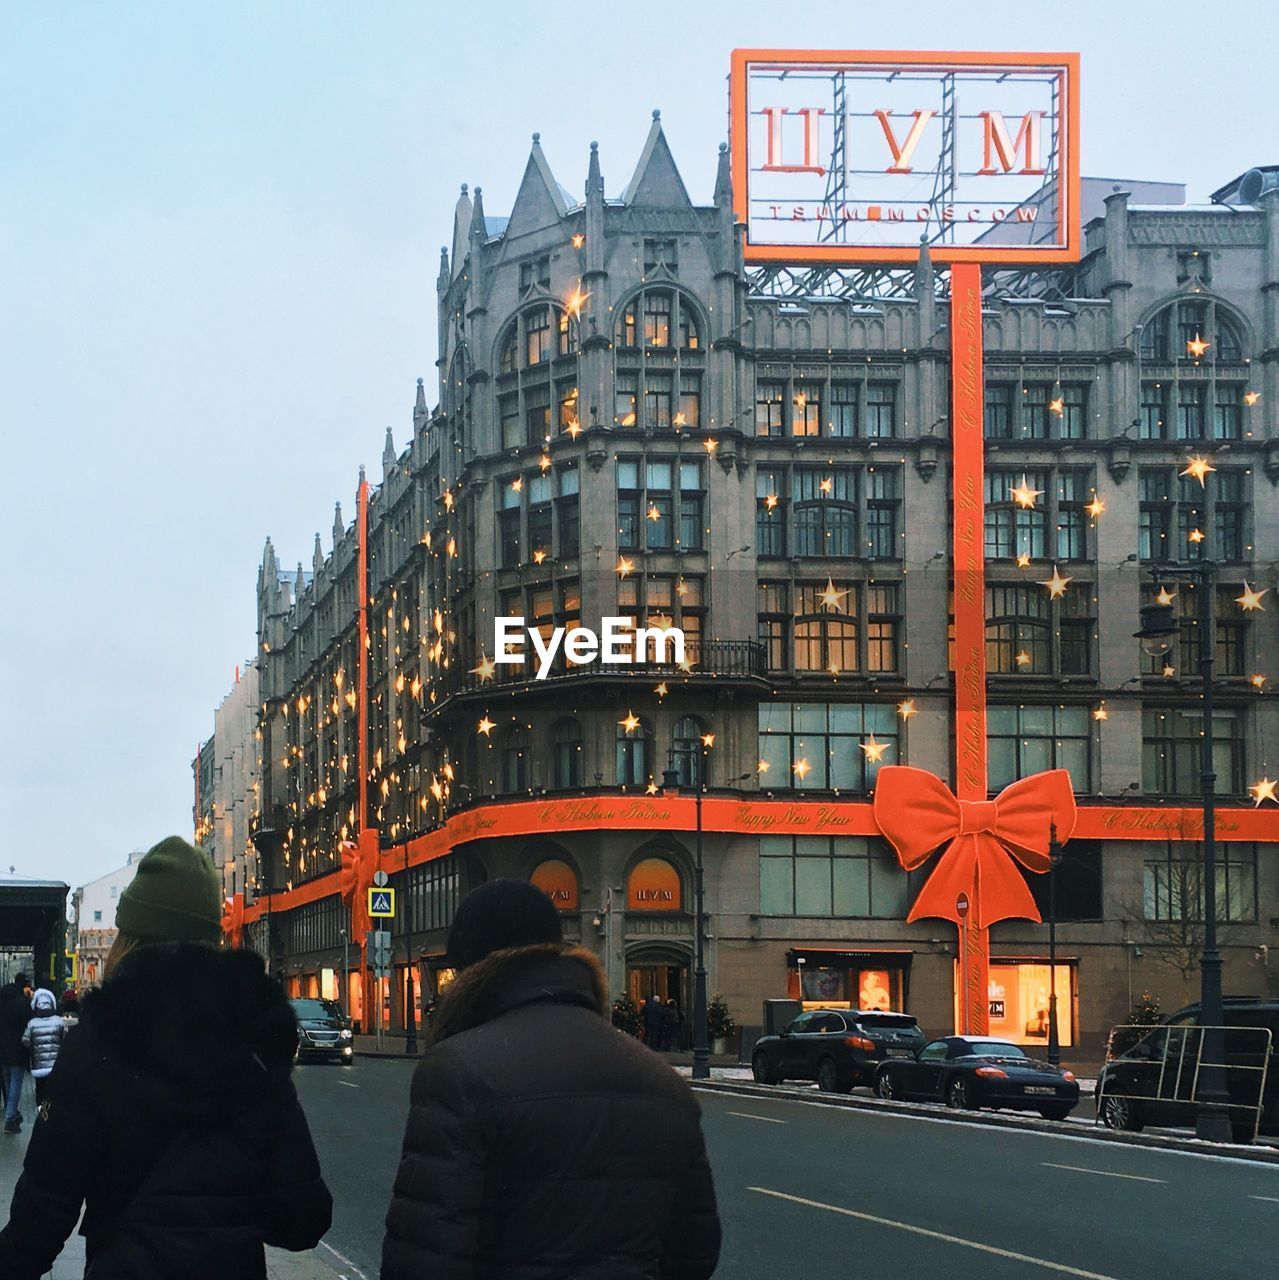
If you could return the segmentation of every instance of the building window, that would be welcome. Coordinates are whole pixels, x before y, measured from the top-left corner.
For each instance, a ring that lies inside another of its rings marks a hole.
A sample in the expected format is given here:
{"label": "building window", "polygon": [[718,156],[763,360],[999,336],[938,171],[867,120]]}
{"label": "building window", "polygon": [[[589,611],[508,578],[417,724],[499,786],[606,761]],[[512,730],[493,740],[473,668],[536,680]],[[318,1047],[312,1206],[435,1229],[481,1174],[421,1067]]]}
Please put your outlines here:
{"label": "building window", "polygon": [[557,473],[558,493],[555,503],[555,516],[558,535],[558,553],[561,560],[576,557],[580,549],[580,476],[576,463],[560,468]]}
{"label": "building window", "polygon": [[996,382],[987,382],[985,389],[985,436],[989,439],[1009,439],[1012,435],[1012,406],[1016,385]]}
{"label": "building window", "polygon": [[652,290],[645,292],[643,300],[644,330],[644,345],[648,347],[668,347],[671,341],[671,324],[672,306],[671,295],[666,292]]}
{"label": "building window", "polygon": [[[1079,383],[1039,382],[995,382],[987,383],[985,393],[985,434],[988,439],[1082,439],[1087,436],[1088,384]],[[1014,427],[1014,410],[1017,406],[1018,422]]]}
{"label": "building window", "polygon": [[638,724],[629,728],[624,721],[617,724],[615,773],[617,784],[624,787],[642,788],[652,780],[652,724],[646,719],[639,719]]}
{"label": "building window", "polygon": [[792,435],[796,437],[814,437],[822,434],[822,383],[797,383],[792,398]]}
{"label": "building window", "polygon": [[992,792],[998,792],[1014,780],[1050,769],[1061,768],[1069,771],[1075,793],[1091,791],[1090,743],[1090,708],[1085,706],[1035,705],[991,705],[987,711],[987,734],[989,786]]}
{"label": "building window", "polygon": [[682,373],[679,380],[680,386],[678,409],[674,419],[674,426],[699,429],[701,425],[701,375],[696,373]]}
{"label": "building window", "polygon": [[897,387],[895,383],[868,383],[866,390],[865,434],[869,438],[891,438],[897,435]]}
{"label": "building window", "polygon": [[706,762],[703,736],[707,731],[703,722],[694,716],[684,716],[675,725],[672,741],[672,766],[678,775],[678,785],[683,788],[696,789],[706,784],[705,770]]}
{"label": "building window", "polygon": [[[1242,333],[1237,323],[1212,300],[1190,299],[1176,302],[1160,311],[1142,326],[1139,350],[1141,360],[1156,363],[1222,364],[1241,363],[1244,357]],[[1198,343],[1207,342],[1206,349],[1199,351]]]}
{"label": "building window", "polygon": [[553,727],[552,738],[554,758],[553,771],[554,785],[560,789],[582,787],[582,740],[580,723],[572,717],[558,720]]}
{"label": "building window", "polygon": [[858,435],[858,383],[852,382],[834,381],[831,385],[831,401],[829,425],[829,435],[838,438],[852,438]]}
{"label": "building window", "polygon": [[[1083,469],[988,469],[985,480],[985,553],[988,559],[1015,559],[1021,556],[1077,561],[1089,559],[1086,506],[1095,494],[1088,471]],[[1032,506],[1024,505],[1027,490]],[[1055,536],[1050,538],[1048,530],[1055,530]]]}
{"label": "building window", "polygon": [[[1047,874],[1033,873],[1018,864],[1044,920],[1050,918],[1050,893],[1057,922],[1101,921],[1104,917],[1103,896],[1103,842],[1072,839],[1065,848],[1064,856],[1055,870]],[[1055,878],[1055,885],[1050,887],[1050,875]]]}
{"label": "building window", "polygon": [[525,484],[528,494],[528,542],[531,557],[536,560],[536,553],[540,551],[546,556],[551,555],[553,530],[552,495],[552,476],[545,472],[529,476]]}
{"label": "building window", "polygon": [[1242,440],[1244,397],[1246,387],[1242,384],[1217,382],[1215,390],[1213,428],[1213,438],[1219,440]]}
{"label": "building window", "polygon": [[[695,664],[700,660],[700,643],[705,632],[704,585],[701,576],[650,574],[642,577],[629,577],[617,583],[617,600],[619,612],[630,621],[633,627],[658,628],[676,628],[683,632],[685,658]],[[663,665],[673,665],[669,660]]]}
{"label": "building window", "polygon": [[615,382],[615,424],[623,428],[632,427],[637,424],[638,394],[639,382],[638,374],[618,372]]}
{"label": "building window", "polygon": [[1094,624],[1091,583],[1072,582],[1064,596],[1053,601],[1041,585],[997,584],[987,587],[986,653],[989,673],[1008,675],[1086,675],[1090,673]]}
{"label": "building window", "polygon": [[534,868],[529,877],[530,883],[543,891],[559,911],[575,911],[579,909],[580,894],[578,877],[575,869],[562,859],[550,858],[542,861]]}
{"label": "building window", "polygon": [[1139,438],[1146,440],[1167,440],[1168,406],[1167,388],[1163,383],[1154,381],[1143,381],[1141,385],[1141,395],[1139,429]]}
{"label": "building window", "polygon": [[618,545],[621,550],[635,550],[642,546],[652,550],[700,550],[703,544],[703,516],[705,499],[702,464],[698,462],[682,462],[670,457],[663,459],[622,459],[617,463]]}
{"label": "building window", "polygon": [[661,857],[649,857],[639,861],[631,871],[627,881],[627,910],[633,912],[651,912],[655,911],[676,912],[682,910],[682,879],[677,869],[668,859]]}
{"label": "building window", "polygon": [[1139,552],[1141,559],[1149,561],[1199,560],[1206,552],[1222,562],[1238,563],[1245,560],[1247,495],[1245,471],[1238,468],[1221,468],[1207,478],[1214,487],[1215,541],[1192,539],[1191,534],[1201,530],[1205,512],[1205,489],[1192,477],[1181,476],[1178,468],[1142,467],[1139,472]]}
{"label": "building window", "polygon": [[[859,672],[894,673],[898,670],[900,621],[897,584],[874,582],[864,584],[830,578],[824,581],[762,582],[758,585],[759,639],[766,649],[769,670],[790,670],[792,657],[795,674]],[[793,599],[793,612],[786,605]]]}
{"label": "building window", "polygon": [[525,362],[527,366],[533,366],[543,363],[551,357],[551,323],[550,308],[542,307],[527,313],[524,317],[525,339]]}
{"label": "building window", "polygon": [[1055,975],[1046,962],[991,962],[988,975],[989,1009],[989,1033],[992,1038],[1028,1046],[1045,1046],[1048,1040],[1049,998],[1050,985],[1055,986],[1059,1044],[1067,1048],[1075,1044],[1076,962],[1057,963]]}
{"label": "building window", "polygon": [[858,671],[857,589],[852,583],[831,583],[828,587],[812,583],[795,585],[796,611],[794,626],[794,650],[796,671],[825,671],[833,673]]}
{"label": "building window", "polygon": [[797,468],[792,473],[792,497],[795,531],[795,555],[810,557],[850,557],[854,555],[857,521],[856,474],[850,467]]}
{"label": "building window", "polygon": [[790,666],[790,627],[792,615],[789,606],[790,583],[784,582],[760,582],[757,589],[758,609],[758,637],[765,650],[767,666],[772,671],[788,670]]}
{"label": "building window", "polygon": [[896,711],[892,704],[770,702],[759,705],[759,784],[766,789],[841,790],[864,792],[871,788],[880,763],[900,763]]}
{"label": "building window", "polygon": [[756,473],[757,483],[756,525],[756,553],[758,557],[784,557],[787,553],[786,532],[789,508],[789,502],[786,484],[786,473],[781,470],[759,468]]}
{"label": "building window", "polygon": [[1177,408],[1175,437],[1180,440],[1201,440],[1204,436],[1207,384],[1194,382],[1189,383],[1183,382],[1177,388]]}
{"label": "building window", "polygon": [[[1195,707],[1144,707],[1143,712],[1143,790],[1148,794],[1166,796],[1198,796],[1201,785],[1201,710]],[[1214,712],[1212,757],[1219,793],[1237,795],[1243,792],[1244,753],[1242,716],[1237,710],[1223,709]]]}
{"label": "building window", "polygon": [[529,758],[529,743],[528,730],[522,726],[512,726],[504,732],[502,742],[502,788],[507,794],[527,791],[529,786],[528,762]]}
{"label": "building window", "polygon": [[[1204,885],[1202,848],[1199,843],[1170,843],[1146,857],[1144,867],[1143,904],[1145,919],[1157,922],[1201,922],[1204,918]],[[1257,921],[1257,869],[1256,848],[1251,844],[1221,841],[1216,848],[1215,889],[1217,919],[1222,922],[1239,923]]]}
{"label": "building window", "polygon": [[93,910],[93,920],[95,924],[102,923],[103,912],[100,910]]}
{"label": "building window", "polygon": [[784,433],[785,382],[761,382],[757,384],[756,401],[756,435],[771,437],[781,437]]}
{"label": "building window", "polygon": [[518,477],[507,476],[500,480],[501,508],[499,512],[499,549],[502,568],[517,567],[521,562],[521,491],[515,487]]}
{"label": "building window", "polygon": [[644,392],[644,425],[648,430],[669,431],[672,425],[673,374],[651,372],[645,377]]}
{"label": "building window", "polygon": [[516,392],[499,396],[499,412],[502,448],[507,449],[519,448],[524,442],[524,434],[521,423],[519,394]]}
{"label": "building window", "polygon": [[558,404],[558,427],[561,434],[570,433],[580,425],[579,390],[576,385],[562,383],[557,386],[556,397]]}
{"label": "building window", "polygon": [[[1215,677],[1241,677],[1247,673],[1248,662],[1250,615],[1241,611],[1237,599],[1244,585],[1217,585],[1214,613],[1215,647]],[[1179,583],[1174,591],[1172,605],[1177,618],[1179,634],[1177,649],[1168,655],[1147,659],[1147,675],[1161,676],[1166,666],[1173,666],[1176,672],[1193,677],[1200,674],[1199,639],[1199,608],[1198,585],[1193,583]],[[1154,603],[1158,591],[1157,584],[1149,584],[1143,590],[1143,603]]]}
{"label": "building window", "polygon": [[763,837],[759,839],[760,891],[760,915],[904,919],[908,909],[908,878],[885,841],[871,837]]}

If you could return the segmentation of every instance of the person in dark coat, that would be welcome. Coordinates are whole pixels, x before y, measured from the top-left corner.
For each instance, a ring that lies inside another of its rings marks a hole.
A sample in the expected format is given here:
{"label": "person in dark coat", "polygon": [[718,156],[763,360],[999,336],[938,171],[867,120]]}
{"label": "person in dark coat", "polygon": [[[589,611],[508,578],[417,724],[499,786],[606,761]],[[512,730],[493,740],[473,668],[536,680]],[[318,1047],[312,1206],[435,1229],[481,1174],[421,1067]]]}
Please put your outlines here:
{"label": "person in dark coat", "polygon": [[664,1048],[668,1051],[680,1051],[683,1047],[683,1020],[680,1008],[675,998],[671,997],[667,1002],[664,1008],[664,1027],[663,1040]]}
{"label": "person in dark coat", "polygon": [[651,993],[643,1008],[642,1013],[646,1045],[655,1051],[660,1051],[663,1047],[666,1023],[665,1009],[660,998],[656,993]]}
{"label": "person in dark coat", "polygon": [[30,1003],[32,992],[31,982],[25,973],[18,972],[12,982],[0,989],[0,1077],[4,1078],[2,1091],[5,1102],[4,1133],[15,1133],[19,1131],[23,1120],[19,1107],[24,1079],[29,1057],[21,1041],[22,1035],[32,1015]]}
{"label": "person in dark coat", "polygon": [[559,915],[545,894],[523,881],[495,880],[477,888],[458,908],[447,950],[458,976],[439,999],[430,1045],[413,1075],[409,1116],[383,1244],[381,1280],[656,1280],[704,1280],[716,1270],[721,1232],[696,1099],[687,1084],[662,1062],[609,1024],[606,984],[595,956],[562,943]]}
{"label": "person in dark coat", "polygon": [[219,950],[221,891],[211,862],[205,853],[172,836],[147,853],[117,905],[118,937],[107,960],[103,986],[83,999],[79,1024],[67,1032],[35,1123],[0,1244],[0,1275],[7,1280],[37,1280],[48,1271],[80,1217],[88,1269],[95,1280],[265,1280],[264,1242],[297,1251],[312,1248],[330,1226],[332,1204],[290,1076],[298,1035],[291,1008],[256,953]]}

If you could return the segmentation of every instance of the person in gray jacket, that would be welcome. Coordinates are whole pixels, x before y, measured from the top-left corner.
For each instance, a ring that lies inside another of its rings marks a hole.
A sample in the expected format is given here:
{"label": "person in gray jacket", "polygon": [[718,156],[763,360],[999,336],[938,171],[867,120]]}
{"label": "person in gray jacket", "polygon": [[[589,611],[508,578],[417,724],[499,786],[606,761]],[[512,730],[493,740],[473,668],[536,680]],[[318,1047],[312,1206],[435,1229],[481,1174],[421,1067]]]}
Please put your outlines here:
{"label": "person in gray jacket", "polygon": [[37,1108],[43,1103],[46,1084],[54,1066],[66,1032],[66,1026],[57,1010],[56,998],[51,991],[41,988],[31,998],[32,1017],[21,1035],[21,1043],[30,1053],[30,1068],[34,1083]]}

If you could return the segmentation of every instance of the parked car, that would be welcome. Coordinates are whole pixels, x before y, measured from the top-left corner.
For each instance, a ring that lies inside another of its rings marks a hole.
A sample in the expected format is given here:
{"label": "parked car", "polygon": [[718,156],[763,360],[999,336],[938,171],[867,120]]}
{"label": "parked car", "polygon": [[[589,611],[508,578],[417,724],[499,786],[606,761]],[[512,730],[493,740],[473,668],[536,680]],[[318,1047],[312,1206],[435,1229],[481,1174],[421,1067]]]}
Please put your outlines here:
{"label": "parked car", "polygon": [[298,1025],[298,1060],[337,1060],[348,1066],[353,1060],[353,1035],[350,1023],[336,1003],[328,999],[296,998],[290,1000]]}
{"label": "parked car", "polygon": [[[1097,1091],[1100,1120],[1110,1128],[1136,1131],[1148,1126],[1190,1128],[1196,1124],[1195,1080],[1199,1046],[1197,1027],[1200,1005],[1196,1003],[1171,1015],[1131,1047],[1107,1061],[1099,1076]],[[1224,1000],[1226,1079],[1232,1105],[1230,1117],[1235,1138],[1249,1142],[1256,1127],[1257,1086],[1266,1065],[1264,1091],[1261,1099],[1260,1132],[1279,1135],[1279,1001],[1255,997],[1229,997]],[[1249,1034],[1244,1027],[1270,1030],[1269,1062],[1264,1061],[1265,1034]]]}
{"label": "parked car", "polygon": [[910,1056],[925,1039],[914,1016],[897,1012],[815,1009],[800,1014],[777,1035],[764,1036],[757,1041],[752,1052],[752,1068],[756,1082],[775,1085],[786,1080],[816,1081],[822,1090],[846,1093],[859,1083],[870,1084],[881,1061],[896,1055]]}
{"label": "parked car", "polygon": [[1038,1111],[1045,1119],[1064,1120],[1079,1102],[1079,1084],[1071,1072],[1034,1059],[1013,1043],[977,1036],[949,1036],[933,1040],[907,1058],[891,1058],[880,1065],[875,1080],[875,1093],[882,1099],[941,1101],[953,1109],[997,1108]]}

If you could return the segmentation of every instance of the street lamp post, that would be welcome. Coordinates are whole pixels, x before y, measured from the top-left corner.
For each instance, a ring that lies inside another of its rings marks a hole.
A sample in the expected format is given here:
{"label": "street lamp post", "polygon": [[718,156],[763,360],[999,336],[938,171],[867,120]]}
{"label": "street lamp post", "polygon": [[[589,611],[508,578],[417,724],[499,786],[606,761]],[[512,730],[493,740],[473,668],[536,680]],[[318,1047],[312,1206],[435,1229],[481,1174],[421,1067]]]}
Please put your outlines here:
{"label": "street lamp post", "polygon": [[[1202,521],[1205,536],[1199,543],[1202,555],[1196,564],[1159,571],[1168,580],[1193,582],[1197,593],[1198,656],[1202,683],[1200,776],[1203,823],[1202,859],[1204,938],[1200,964],[1201,969],[1199,1094],[1196,1127],[1197,1137],[1209,1141],[1230,1142],[1229,1092],[1225,1075],[1223,1033],[1222,960],[1217,941],[1215,818],[1215,769],[1213,749],[1216,563],[1209,556],[1207,538],[1216,529],[1211,495],[1207,493]],[[1142,606],[1139,637],[1147,654],[1157,658],[1169,653],[1179,633],[1170,603],[1153,603]]]}
{"label": "street lamp post", "polygon": [[1049,949],[1050,971],[1047,1060],[1053,1066],[1060,1066],[1060,1051],[1056,979],[1056,919],[1055,888],[1056,870],[1063,856],[1061,847],[1057,840],[1055,823],[1050,826],[1049,859]]}

